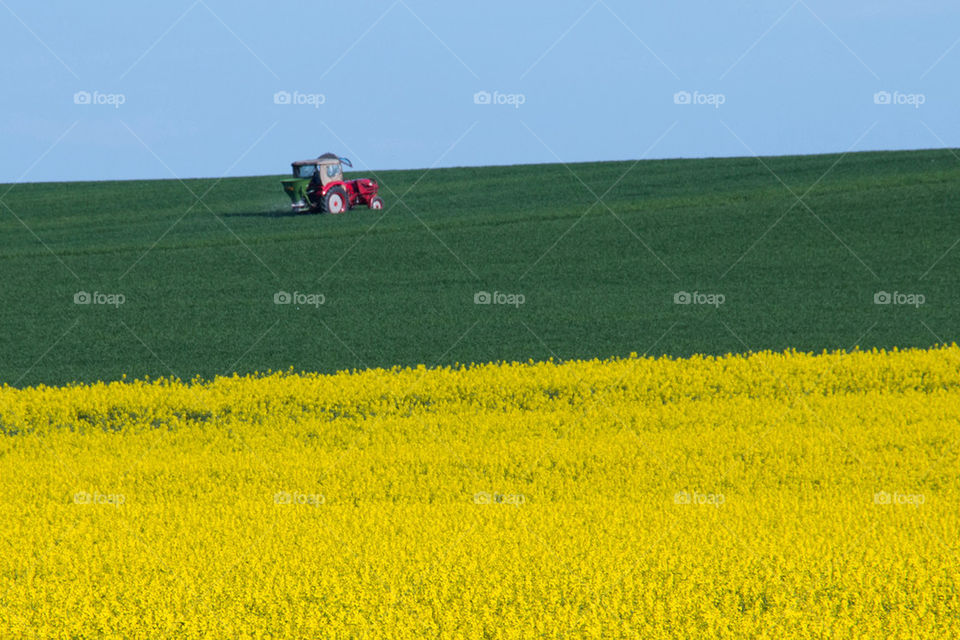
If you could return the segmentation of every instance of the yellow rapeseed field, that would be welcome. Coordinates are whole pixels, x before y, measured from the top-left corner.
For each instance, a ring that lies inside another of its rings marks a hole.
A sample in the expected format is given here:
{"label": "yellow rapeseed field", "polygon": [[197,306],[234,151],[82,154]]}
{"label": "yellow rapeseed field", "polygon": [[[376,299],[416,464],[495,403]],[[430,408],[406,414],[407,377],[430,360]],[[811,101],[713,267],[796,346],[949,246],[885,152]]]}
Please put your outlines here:
{"label": "yellow rapeseed field", "polygon": [[929,350],[822,354],[774,353],[676,360],[635,357],[603,361],[489,364],[462,368],[376,370],[328,375],[280,373],[185,383],[167,380],[0,390],[0,638],[693,638],[960,637],[960,348]]}

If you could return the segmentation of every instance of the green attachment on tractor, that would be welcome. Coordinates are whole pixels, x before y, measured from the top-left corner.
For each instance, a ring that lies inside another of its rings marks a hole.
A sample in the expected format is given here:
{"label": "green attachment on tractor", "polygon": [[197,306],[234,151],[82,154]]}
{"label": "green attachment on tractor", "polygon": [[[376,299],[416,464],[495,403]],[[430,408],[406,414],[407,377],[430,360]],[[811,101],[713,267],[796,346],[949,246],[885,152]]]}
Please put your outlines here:
{"label": "green attachment on tractor", "polygon": [[306,191],[312,179],[306,178],[289,178],[281,180],[284,190],[291,199],[293,209],[300,211],[307,210],[312,206],[309,200]]}

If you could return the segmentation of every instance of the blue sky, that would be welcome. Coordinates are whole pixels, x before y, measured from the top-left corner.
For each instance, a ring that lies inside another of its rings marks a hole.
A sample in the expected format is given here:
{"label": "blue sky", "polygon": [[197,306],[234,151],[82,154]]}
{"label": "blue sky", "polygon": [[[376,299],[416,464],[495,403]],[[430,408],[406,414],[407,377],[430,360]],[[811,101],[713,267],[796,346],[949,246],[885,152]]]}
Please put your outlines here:
{"label": "blue sky", "polygon": [[0,95],[0,182],[195,177],[286,173],[290,161],[331,151],[352,157],[357,168],[381,169],[677,157],[771,155],[960,146],[957,111],[960,101],[960,5],[945,0],[867,1],[788,0],[662,3],[604,0],[459,3],[420,0],[268,3],[186,0],[151,3],[0,0],[0,61],[4,90]]}

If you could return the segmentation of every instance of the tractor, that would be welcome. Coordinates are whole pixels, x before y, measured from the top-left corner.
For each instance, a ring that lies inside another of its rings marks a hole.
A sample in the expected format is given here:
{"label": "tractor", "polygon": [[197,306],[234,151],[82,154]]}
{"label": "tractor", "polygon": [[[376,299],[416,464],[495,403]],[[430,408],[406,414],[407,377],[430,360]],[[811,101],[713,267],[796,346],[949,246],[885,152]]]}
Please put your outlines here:
{"label": "tractor", "polygon": [[379,186],[377,182],[366,178],[350,180],[344,180],[342,165],[352,168],[352,163],[346,158],[339,157],[332,153],[326,153],[315,159],[292,162],[293,178],[281,180],[284,190],[292,201],[291,209],[297,213],[306,212],[340,214],[354,207],[363,205],[372,210],[382,210],[385,202],[378,194]]}

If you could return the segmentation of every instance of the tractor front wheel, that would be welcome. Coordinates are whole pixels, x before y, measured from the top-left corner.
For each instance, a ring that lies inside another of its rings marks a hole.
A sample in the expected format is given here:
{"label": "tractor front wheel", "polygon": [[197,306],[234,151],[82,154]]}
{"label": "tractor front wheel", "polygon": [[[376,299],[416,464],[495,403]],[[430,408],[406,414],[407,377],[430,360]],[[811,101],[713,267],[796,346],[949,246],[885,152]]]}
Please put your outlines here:
{"label": "tractor front wheel", "polygon": [[339,186],[335,186],[330,189],[324,197],[322,201],[322,211],[333,214],[341,214],[349,208],[346,190]]}
{"label": "tractor front wheel", "polygon": [[374,196],[376,197],[371,198],[368,204],[370,210],[382,210],[384,207],[384,202],[382,198],[378,196]]}

